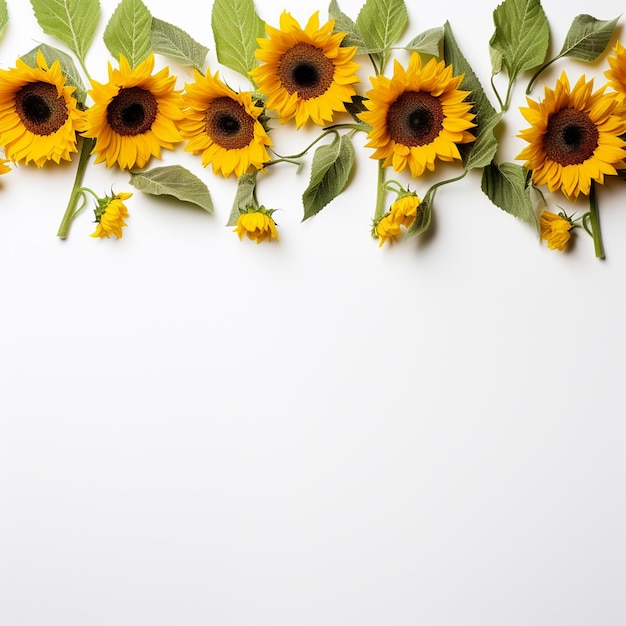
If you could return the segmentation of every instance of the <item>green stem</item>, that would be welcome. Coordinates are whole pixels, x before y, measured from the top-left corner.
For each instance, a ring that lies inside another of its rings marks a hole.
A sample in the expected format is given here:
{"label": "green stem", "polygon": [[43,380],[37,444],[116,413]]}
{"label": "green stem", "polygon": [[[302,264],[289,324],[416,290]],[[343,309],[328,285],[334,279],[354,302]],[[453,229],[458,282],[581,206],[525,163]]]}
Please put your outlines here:
{"label": "green stem", "polygon": [[88,139],[80,137],[79,142],[81,145],[78,164],[73,187],[66,210],[56,235],[62,239],[67,238],[72,223],[74,219],[83,208],[84,204],[77,208],[79,198],[83,195],[82,182],[87,164],[92,150],[95,143],[95,139]]}
{"label": "green stem", "polygon": [[508,110],[512,93],[512,89],[514,81],[510,79],[509,80],[507,90],[505,98],[504,106],[502,110],[504,113]]}
{"label": "green stem", "polygon": [[319,136],[306,148],[301,153],[294,155],[290,155],[284,156],[274,152],[279,159],[288,161],[298,159],[302,157],[315,145],[325,137],[329,134],[333,133],[339,135],[335,129],[330,129],[325,131]]}
{"label": "green stem", "polygon": [[498,101],[501,111],[505,111],[504,104],[496,87],[492,76],[490,81],[492,88],[493,91]]}
{"label": "green stem", "polygon": [[541,67],[537,71],[532,77],[530,81],[526,90],[526,94],[529,95],[535,82],[543,71],[549,67],[549,66],[560,58],[560,56],[556,56]]}
{"label": "green stem", "polygon": [[385,212],[385,198],[386,194],[385,175],[385,169],[383,165],[383,161],[379,159],[378,164],[377,195],[376,208],[375,207],[374,221],[376,222],[381,219]]}
{"label": "green stem", "polygon": [[591,185],[589,198],[590,206],[590,219],[591,227],[594,243],[595,257],[604,260],[605,256],[603,245],[600,226],[598,205],[597,202],[595,182],[591,180]]}

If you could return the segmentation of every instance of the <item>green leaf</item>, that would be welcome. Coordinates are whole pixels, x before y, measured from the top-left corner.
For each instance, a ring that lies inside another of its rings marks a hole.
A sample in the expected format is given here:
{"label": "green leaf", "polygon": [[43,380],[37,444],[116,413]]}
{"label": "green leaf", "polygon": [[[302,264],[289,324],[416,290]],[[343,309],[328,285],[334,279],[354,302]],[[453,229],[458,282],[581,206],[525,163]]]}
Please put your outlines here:
{"label": "green leaf", "polygon": [[193,204],[212,214],[213,206],[208,188],[199,178],[180,165],[158,167],[147,171],[136,173],[131,173],[130,184],[145,193],[152,195],[164,195],[171,196],[179,200]]}
{"label": "green leaf", "polygon": [[429,229],[432,221],[432,209],[436,188],[431,187],[427,192],[420,204],[418,204],[416,218],[407,231],[407,236],[416,236],[424,233]]}
{"label": "green leaf", "polygon": [[[340,10],[337,0],[331,0],[328,11],[330,18],[335,20],[334,32],[345,32],[346,34],[342,42],[342,46],[355,46],[361,49],[365,49],[366,45],[364,40],[359,31],[354,21]],[[363,54],[360,50],[356,54]]]}
{"label": "green leaf", "polygon": [[83,63],[86,52],[93,38],[100,14],[100,7],[99,0],[30,0],[36,18],[40,26],[45,33],[56,38],[70,48]]}
{"label": "green leaf", "polygon": [[87,93],[85,86],[73,60],[68,54],[46,44],[41,44],[21,57],[21,60],[29,66],[35,68],[37,67],[37,51],[41,51],[45,60],[49,67],[58,59],[62,72],[66,80],[66,84],[76,88],[73,95],[79,104],[84,106],[86,101]]}
{"label": "green leaf", "polygon": [[151,40],[152,48],[154,52],[162,55],[184,67],[193,67],[202,72],[209,49],[195,40],[183,30],[167,22],[153,18],[152,23]]}
{"label": "green leaf", "polygon": [[438,57],[440,56],[440,47],[444,34],[444,29],[441,27],[435,27],[427,30],[417,36],[408,43],[405,47],[407,50],[416,51],[420,53]]}
{"label": "green leaf", "polygon": [[491,47],[498,51],[502,55],[501,62],[506,69],[511,83],[522,73],[538,66],[545,60],[549,44],[549,25],[544,11],[539,0],[504,0],[493,12],[495,31],[489,43]]}
{"label": "green leaf", "polygon": [[223,65],[245,76],[257,65],[255,54],[258,47],[257,39],[265,36],[265,24],[257,14],[252,0],[215,0],[213,5],[211,21],[218,61]]}
{"label": "green leaf", "polygon": [[318,213],[330,202],[339,195],[346,185],[354,163],[355,157],[354,147],[348,135],[336,136],[331,144],[319,147],[315,152],[313,159],[311,177],[309,185],[303,194],[304,215],[303,221]]}
{"label": "green leaf", "polygon": [[464,74],[464,78],[459,88],[471,92],[467,99],[475,104],[472,110],[476,115],[474,122],[478,125],[475,130],[477,138],[475,142],[464,145],[459,148],[463,159],[463,163],[466,170],[483,167],[491,162],[495,156],[498,146],[498,142],[494,134],[494,130],[501,117],[496,111],[485,94],[481,84],[471,67],[459,49],[448,22],[444,26],[444,58],[447,64],[452,64],[455,75]]}
{"label": "green leaf", "polygon": [[239,177],[236,194],[228,221],[226,226],[235,226],[239,217],[242,212],[246,212],[249,207],[258,208],[258,204],[256,198],[256,190],[257,172],[244,174]]}
{"label": "green leaf", "polygon": [[132,70],[152,53],[151,40],[152,16],[142,0],[121,0],[104,30],[104,42],[112,56],[118,61],[120,55],[124,55]]}
{"label": "green leaf", "polygon": [[589,15],[583,14],[575,16],[558,57],[566,57],[587,62],[594,62],[602,53],[608,44],[620,17],[607,21],[599,20]]}
{"label": "green leaf", "polygon": [[539,223],[531,199],[530,192],[531,188],[529,172],[523,166],[512,163],[504,163],[498,166],[494,163],[484,168],[483,173],[481,187],[483,191],[491,200],[499,208],[531,225],[539,233]]}
{"label": "green leaf", "polygon": [[0,35],[3,32],[9,20],[8,8],[7,7],[6,0],[0,0]]}
{"label": "green leaf", "polygon": [[356,25],[364,40],[367,48],[378,67],[379,72],[383,72],[390,53],[389,49],[397,42],[408,24],[408,14],[404,0],[366,0],[357,17]]}

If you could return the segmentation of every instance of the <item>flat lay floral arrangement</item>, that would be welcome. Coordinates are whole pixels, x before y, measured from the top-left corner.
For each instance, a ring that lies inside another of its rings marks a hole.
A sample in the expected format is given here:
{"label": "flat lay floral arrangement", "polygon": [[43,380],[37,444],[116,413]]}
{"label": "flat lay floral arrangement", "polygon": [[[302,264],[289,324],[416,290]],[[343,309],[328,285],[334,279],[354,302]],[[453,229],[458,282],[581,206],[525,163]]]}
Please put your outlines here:
{"label": "flat lay floral arrangement", "polygon": [[[356,16],[345,15],[337,0],[331,1],[325,18],[318,9],[302,25],[285,9],[276,24],[265,23],[251,0],[214,0],[211,10],[212,42],[200,43],[177,26],[157,18],[142,0],[122,0],[106,22],[103,39],[111,56],[106,83],[92,79],[85,59],[102,15],[99,0],[29,0],[41,30],[59,43],[58,47],[42,43],[0,71],[0,174],[8,185],[13,167],[52,168],[64,161],[75,161],[75,182],[61,208],[58,236],[66,239],[76,216],[93,206],[94,238],[122,237],[135,190],[193,204],[212,214],[210,175],[237,179],[228,225],[242,239],[271,242],[280,239],[274,207],[257,202],[257,189],[269,168],[307,168],[310,174],[300,197],[304,221],[316,215],[342,193],[347,195],[357,159],[354,136],[363,132],[367,157],[378,162],[378,179],[372,183],[371,234],[380,246],[421,235],[430,228],[438,188],[451,184],[468,184],[467,173],[478,169],[484,198],[534,229],[549,248],[563,251],[576,231],[590,234],[596,257],[604,258],[599,209],[600,186],[626,181],[626,49],[612,39],[619,18],[604,20],[585,14],[575,16],[563,42],[551,42],[550,23],[539,0],[505,0],[493,10],[494,32],[485,49],[493,69],[486,88],[461,51],[449,22],[408,37],[408,14],[404,0],[366,0]],[[511,102],[512,87],[523,78],[526,84],[526,104],[519,110],[528,125],[516,134],[527,144],[512,163],[499,159],[499,134]],[[103,194],[82,186],[86,167],[116,168],[129,173],[128,188]],[[294,131],[320,127],[314,142],[295,154],[272,140],[272,130],[283,123]],[[537,87],[542,71],[567,59],[594,64],[597,79],[562,72],[554,84]],[[180,165],[157,165],[164,151],[181,149],[199,157],[208,174],[203,180]],[[236,92],[206,60],[209,49],[204,43],[213,45],[219,65],[241,75],[250,89]],[[193,80],[180,85],[175,68],[193,68]],[[0,0],[0,31],[11,19],[6,0]],[[547,194],[558,195],[559,214],[547,210]],[[444,162],[447,176],[433,181],[432,174]],[[554,58],[547,57],[551,43],[561,50]],[[157,58],[165,58],[171,65],[157,66]],[[361,80],[363,70],[369,74],[369,85]]]}

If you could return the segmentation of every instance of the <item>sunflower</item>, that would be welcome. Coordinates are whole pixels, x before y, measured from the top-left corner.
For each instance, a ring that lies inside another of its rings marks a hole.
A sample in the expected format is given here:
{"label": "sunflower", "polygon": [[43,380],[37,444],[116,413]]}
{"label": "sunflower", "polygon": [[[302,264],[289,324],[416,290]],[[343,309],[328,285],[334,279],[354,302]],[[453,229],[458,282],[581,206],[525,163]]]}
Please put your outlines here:
{"label": "sunflower", "polygon": [[382,160],[385,166],[392,165],[396,171],[401,172],[408,166],[413,177],[419,176],[427,169],[433,172],[435,160],[450,161],[461,158],[457,145],[471,142],[476,139],[468,130],[476,125],[472,121],[476,115],[470,113],[473,103],[464,101],[470,92],[458,90],[464,75],[453,77],[453,69],[443,61],[429,60],[423,67],[418,52],[413,52],[406,71],[396,59],[394,66],[394,76],[390,79],[381,75],[370,78],[373,88],[366,93],[367,99],[364,103],[368,110],[359,114],[360,119],[371,126],[366,147],[376,148],[371,158]]}
{"label": "sunflower", "polygon": [[77,108],[77,101],[72,95],[76,88],[67,85],[58,60],[48,66],[41,51],[37,52],[37,67],[30,67],[19,58],[16,62],[16,67],[8,70],[0,70],[0,145],[5,146],[5,154],[7,158],[16,162],[22,160],[27,164],[31,161],[41,168],[46,161],[53,161],[58,164],[62,159],[70,161],[72,153],[77,152],[77,131],[82,129],[84,121],[84,113]]}
{"label": "sunflower", "polygon": [[543,210],[540,217],[540,221],[541,239],[546,240],[549,249],[563,251],[570,239],[573,226],[572,220],[564,214],[557,214]]}
{"label": "sunflower", "polygon": [[186,85],[183,100],[187,108],[184,119],[180,124],[180,130],[183,137],[189,140],[185,150],[197,154],[202,154],[202,163],[205,167],[211,162],[215,174],[221,174],[226,178],[234,172],[237,177],[247,172],[251,166],[259,171],[270,158],[266,146],[273,145],[264,127],[258,119],[264,109],[253,101],[251,92],[236,93],[219,79],[219,74],[203,76],[196,70],[194,74],[195,83]]}
{"label": "sunflower", "polygon": [[604,74],[609,80],[609,85],[619,93],[621,99],[626,98],[626,49],[622,46],[620,42],[617,42],[614,50],[615,56],[611,56],[607,59],[611,69],[604,72]]}
{"label": "sunflower", "polygon": [[532,172],[534,185],[546,184],[551,192],[559,188],[569,200],[573,200],[580,194],[589,195],[592,179],[602,185],[605,175],[616,175],[616,168],[625,168],[626,144],[619,136],[626,132],[626,118],[617,114],[619,103],[614,94],[604,94],[605,86],[593,93],[593,79],[587,82],[583,74],[571,91],[567,75],[563,72],[554,90],[546,87],[544,100],[540,104],[527,97],[528,106],[519,109],[531,127],[522,131],[518,136],[529,143],[516,158],[526,160],[525,167]]}
{"label": "sunflower", "polygon": [[267,108],[276,110],[283,123],[295,117],[296,127],[300,128],[309,118],[316,124],[323,125],[332,121],[334,112],[344,112],[346,103],[356,94],[353,84],[360,81],[355,72],[360,66],[352,61],[358,48],[340,46],[346,33],[333,33],[334,19],[319,27],[319,12],[314,13],[303,30],[295,19],[284,10],[280,18],[280,30],[266,25],[269,38],[257,39],[260,48],[256,52],[256,58],[263,63],[249,73],[257,83],[261,92],[267,95]]}
{"label": "sunflower", "polygon": [[267,210],[262,206],[257,209],[251,208],[246,212],[241,214],[237,220],[236,227],[233,231],[237,233],[241,241],[245,236],[259,244],[266,240],[270,241],[273,239],[279,240],[276,224],[272,217],[274,210]]}
{"label": "sunflower", "polygon": [[105,160],[108,168],[117,162],[120,168],[144,167],[152,156],[160,158],[162,148],[173,149],[175,143],[183,141],[177,126],[182,117],[180,92],[174,90],[176,77],[170,75],[167,67],[153,75],[154,55],[152,54],[132,71],[125,57],[120,54],[120,70],[113,69],[109,62],[108,68],[109,80],[105,85],[92,80],[92,89],[89,93],[95,103],[87,110],[85,136],[97,139],[92,153],[97,154],[96,164]]}
{"label": "sunflower", "polygon": [[401,196],[391,205],[390,209],[379,221],[375,222],[372,232],[372,237],[380,239],[379,247],[383,245],[388,239],[391,242],[395,241],[402,233],[402,227],[407,228],[411,226],[417,217],[420,200],[418,196],[414,193],[409,192]]}
{"label": "sunflower", "polygon": [[11,171],[11,168],[7,165],[9,160],[0,158],[0,175],[5,174]]}
{"label": "sunflower", "polygon": [[118,239],[122,237],[122,228],[127,225],[124,219],[129,217],[129,213],[124,202],[134,194],[126,192],[122,192],[111,196],[107,196],[99,201],[95,213],[97,225],[95,230],[91,237],[101,238],[108,237],[113,233]]}

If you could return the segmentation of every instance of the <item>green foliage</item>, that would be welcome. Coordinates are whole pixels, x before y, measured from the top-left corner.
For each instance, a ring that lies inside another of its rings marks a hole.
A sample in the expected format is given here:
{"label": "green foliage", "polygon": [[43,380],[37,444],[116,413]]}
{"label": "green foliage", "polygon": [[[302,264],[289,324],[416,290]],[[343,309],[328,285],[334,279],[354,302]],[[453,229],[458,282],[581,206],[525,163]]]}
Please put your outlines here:
{"label": "green foliage", "polygon": [[211,23],[215,42],[218,61],[223,65],[245,76],[257,65],[255,54],[258,47],[257,38],[262,38],[265,34],[265,24],[257,14],[252,0],[215,0],[212,11]]}
{"label": "green foliage", "polygon": [[332,144],[319,147],[314,153],[310,183],[303,195],[304,215],[304,221],[320,211],[330,202],[339,195],[346,185],[355,161],[355,150],[349,135],[340,136],[336,133]]}
{"label": "green foliage", "polygon": [[258,204],[256,198],[256,192],[257,172],[244,174],[239,177],[236,194],[228,221],[226,226],[235,226],[239,217],[242,212],[246,212],[251,207],[258,208]]}
{"label": "green foliage", "polygon": [[199,178],[180,165],[158,167],[147,171],[136,173],[131,173],[130,184],[146,194],[155,195],[165,195],[173,197],[179,200],[193,204],[212,214],[213,206],[208,188]]}
{"label": "green foliage", "polygon": [[367,47],[365,42],[353,20],[340,10],[337,0],[331,0],[328,11],[330,18],[335,20],[334,31],[347,33],[342,42],[342,46],[355,46],[359,48],[358,54]]}
{"label": "green foliage", "polygon": [[142,0],[121,0],[104,30],[104,42],[112,56],[118,61],[122,53],[132,69],[148,57],[152,51],[151,41],[152,25],[152,15]]}
{"label": "green foliage", "polygon": [[379,71],[383,72],[390,53],[389,48],[397,42],[403,33],[408,23],[408,15],[404,0],[366,0],[357,17],[356,25],[365,43],[367,48]]}
{"label": "green foliage", "polygon": [[530,173],[521,165],[510,163],[503,163],[499,166],[494,163],[486,167],[483,171],[481,187],[483,191],[495,205],[510,214],[533,226],[535,230],[539,233],[539,223],[530,197],[531,186]]}
{"label": "green foliage", "polygon": [[0,0],[0,36],[3,32],[9,20],[8,8],[7,7],[6,0]]}
{"label": "green foliage", "polygon": [[69,55],[57,49],[46,44],[41,44],[21,57],[22,61],[32,68],[37,67],[37,52],[41,51],[45,60],[49,67],[58,59],[62,72],[66,80],[66,84],[75,87],[73,95],[79,105],[85,106],[87,92],[84,84],[73,60]]}
{"label": "green foliage", "polygon": [[152,23],[151,40],[152,48],[155,53],[161,54],[182,66],[194,67],[200,71],[203,69],[208,52],[208,48],[202,45],[195,40],[183,30],[167,22],[153,18]]}
{"label": "green foliage", "polygon": [[416,51],[423,54],[439,57],[440,55],[440,48],[444,35],[444,29],[441,27],[436,27],[427,30],[417,36],[408,43],[405,47],[407,50]]}
{"label": "green foliage", "polygon": [[455,75],[465,74],[459,89],[470,91],[468,99],[474,103],[473,110],[476,116],[473,122],[477,124],[476,133],[477,138],[475,142],[460,147],[464,166],[466,170],[483,167],[491,162],[495,156],[498,146],[498,142],[494,134],[494,130],[500,119],[501,114],[497,113],[487,97],[478,78],[459,49],[448,22],[444,26],[444,58],[447,64],[452,64]]}
{"label": "green foliage", "polygon": [[68,46],[77,56],[82,63],[85,57],[86,52],[93,38],[100,14],[100,7],[99,0],[30,0],[36,18],[40,26],[45,33],[57,39]]}
{"label": "green foliage", "polygon": [[520,74],[539,66],[545,59],[549,44],[550,35],[548,21],[539,0],[504,0],[493,12],[495,31],[489,43],[492,49],[498,53],[495,58],[495,63],[492,55],[493,74],[498,74],[503,65],[512,83]]}
{"label": "green foliage", "polygon": [[620,17],[607,21],[599,20],[589,15],[583,14],[575,16],[558,57],[566,57],[587,62],[594,62],[602,53],[608,44]]}

